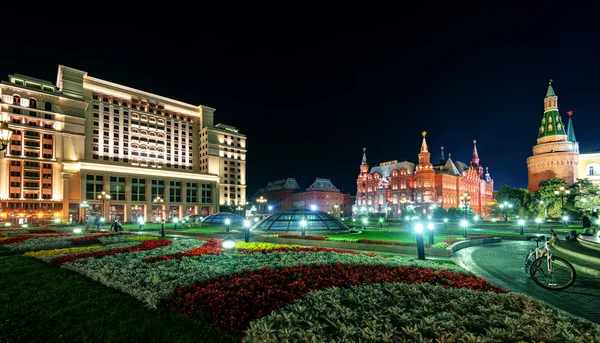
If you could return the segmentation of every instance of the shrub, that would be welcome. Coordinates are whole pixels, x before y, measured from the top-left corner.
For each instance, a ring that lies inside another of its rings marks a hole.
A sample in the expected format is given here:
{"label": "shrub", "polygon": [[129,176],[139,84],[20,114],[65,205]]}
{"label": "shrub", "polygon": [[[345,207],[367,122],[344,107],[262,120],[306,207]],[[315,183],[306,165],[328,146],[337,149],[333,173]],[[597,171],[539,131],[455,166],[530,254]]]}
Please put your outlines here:
{"label": "shrub", "polygon": [[145,241],[138,245],[130,247],[98,251],[90,252],[86,252],[77,254],[62,256],[56,258],[52,260],[52,263],[58,266],[60,266],[65,263],[74,261],[78,259],[99,258],[116,254],[127,253],[155,249],[164,246],[170,245],[173,242],[169,240],[154,240],[152,241]]}
{"label": "shrub", "polygon": [[[176,290],[165,304],[168,308],[180,312],[189,317],[200,317],[211,314],[213,326],[228,335],[240,336],[250,321],[266,315],[277,309],[294,302],[297,298],[311,291],[337,286],[348,286],[366,283],[398,282],[405,283],[425,283],[438,284],[446,288],[468,288],[482,291],[505,292],[505,290],[492,285],[487,281],[471,275],[453,273],[449,271],[410,267],[392,267],[381,265],[350,265],[328,264],[311,266],[305,265],[272,269],[267,267],[254,271],[244,271],[237,274],[220,276]],[[430,306],[435,307],[433,301]]]}
{"label": "shrub", "polygon": [[314,240],[325,240],[329,237],[325,236],[313,236],[309,235],[303,236],[299,235],[287,234],[279,234],[279,238],[301,239]]}
{"label": "shrub", "polygon": [[504,294],[477,292],[466,289],[447,289],[426,284],[407,285],[396,283],[354,286],[349,288],[333,288],[312,293],[295,303],[251,323],[243,342],[247,343],[258,342],[263,343],[296,341],[301,342],[488,342],[600,342],[600,326],[577,318],[569,317],[560,312],[526,296],[514,293]]}

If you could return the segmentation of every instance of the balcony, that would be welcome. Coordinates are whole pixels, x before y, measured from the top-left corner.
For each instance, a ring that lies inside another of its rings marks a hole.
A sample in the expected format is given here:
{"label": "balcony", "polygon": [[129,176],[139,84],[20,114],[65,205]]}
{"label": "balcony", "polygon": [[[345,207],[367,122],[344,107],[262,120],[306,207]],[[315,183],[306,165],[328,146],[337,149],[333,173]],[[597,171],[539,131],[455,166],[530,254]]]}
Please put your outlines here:
{"label": "balcony", "polygon": [[39,180],[40,178],[40,176],[38,175],[24,175],[23,179],[34,180]]}

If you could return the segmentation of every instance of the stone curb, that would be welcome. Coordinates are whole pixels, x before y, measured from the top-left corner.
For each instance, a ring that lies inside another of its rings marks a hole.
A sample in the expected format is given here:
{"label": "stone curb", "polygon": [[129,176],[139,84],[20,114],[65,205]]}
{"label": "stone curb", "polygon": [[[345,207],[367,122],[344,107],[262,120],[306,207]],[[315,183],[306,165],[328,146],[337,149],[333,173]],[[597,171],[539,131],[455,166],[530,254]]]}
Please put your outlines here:
{"label": "stone curb", "polygon": [[565,248],[567,247],[563,247],[559,245],[554,245],[554,247],[553,248],[567,255],[596,264],[600,267],[600,258],[592,256],[578,252],[571,250]]}

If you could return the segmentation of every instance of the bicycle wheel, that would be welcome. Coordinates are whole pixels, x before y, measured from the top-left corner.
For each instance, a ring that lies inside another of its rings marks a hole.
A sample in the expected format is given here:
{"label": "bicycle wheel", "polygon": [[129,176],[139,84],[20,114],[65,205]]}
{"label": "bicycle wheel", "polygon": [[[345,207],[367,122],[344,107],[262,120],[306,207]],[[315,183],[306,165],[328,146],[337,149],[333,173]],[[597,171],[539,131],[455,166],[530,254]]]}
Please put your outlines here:
{"label": "bicycle wheel", "polygon": [[535,283],[544,288],[550,290],[562,290],[568,288],[575,282],[576,274],[574,267],[569,262],[562,258],[554,256],[551,259],[551,272],[548,269],[547,257],[543,256],[535,260],[531,266],[530,273],[531,277]]}
{"label": "bicycle wheel", "polygon": [[530,273],[531,266],[533,263],[535,259],[535,251],[536,250],[532,249],[525,255],[524,264],[524,270],[527,277],[530,277]]}

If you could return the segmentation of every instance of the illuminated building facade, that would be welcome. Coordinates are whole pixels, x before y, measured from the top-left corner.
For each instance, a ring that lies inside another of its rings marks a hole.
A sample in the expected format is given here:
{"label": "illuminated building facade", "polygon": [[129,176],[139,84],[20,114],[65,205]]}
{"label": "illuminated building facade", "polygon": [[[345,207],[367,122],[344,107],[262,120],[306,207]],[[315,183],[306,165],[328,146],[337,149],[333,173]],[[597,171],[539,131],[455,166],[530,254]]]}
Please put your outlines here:
{"label": "illuminated building facade", "polygon": [[493,201],[493,182],[487,169],[484,174],[480,162],[477,149],[474,140],[473,154],[469,165],[458,161],[454,162],[449,154],[447,161],[444,156],[443,147],[439,164],[432,165],[425,136],[427,132],[423,132],[422,143],[417,164],[407,161],[398,162],[397,160],[382,163],[378,166],[370,168],[367,161],[366,147],[363,152],[363,157],[357,181],[357,191],[356,202],[353,210],[354,214],[363,214],[367,212],[383,213],[393,217],[401,216],[409,208],[414,209],[417,214],[426,214],[431,212],[435,206],[440,206],[445,209],[454,208],[460,208],[465,205],[461,201],[461,196],[467,193],[470,197],[467,205],[478,214],[485,216],[489,215],[489,206]]}
{"label": "illuminated building facade", "polygon": [[254,195],[254,202],[260,196],[266,199],[266,209],[271,208],[273,212],[290,209],[314,209],[331,214],[335,217],[341,217],[350,216],[351,203],[350,202],[350,195],[342,193],[329,179],[318,178],[304,191],[300,191],[300,187],[294,178],[288,178],[269,182],[267,186]]}
{"label": "illuminated building facade", "polygon": [[[9,147],[0,157],[0,202],[2,206],[2,215],[11,220],[25,216],[34,222],[50,215],[66,220],[78,221],[90,212],[110,220],[134,221],[140,218],[151,221],[200,213],[209,214],[218,211],[222,168],[215,167],[229,160],[228,155],[214,157],[210,151],[219,149],[210,139],[210,130],[219,130],[219,125],[213,126],[214,109],[202,105],[196,106],[92,77],[86,72],[59,65],[56,84],[18,74],[12,75],[0,85],[0,107],[2,120],[8,121],[13,134]],[[231,159],[244,161],[244,175],[240,179],[240,186],[244,186],[240,201],[245,198],[245,150]],[[103,193],[111,199],[98,199]],[[80,205],[85,202],[90,207],[84,208]]]}

